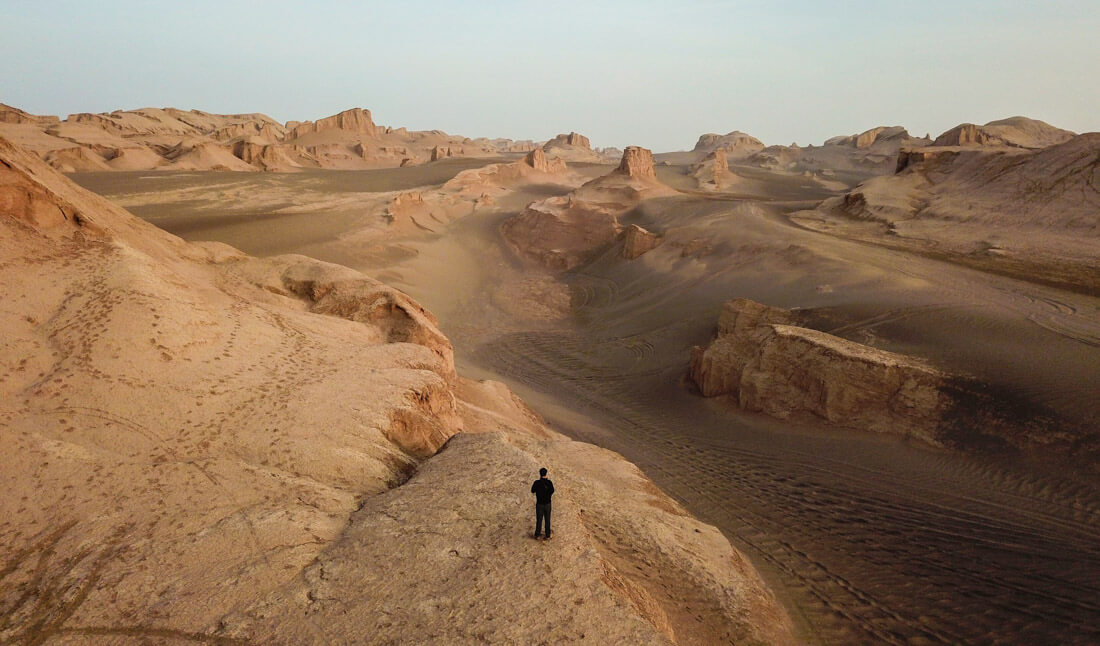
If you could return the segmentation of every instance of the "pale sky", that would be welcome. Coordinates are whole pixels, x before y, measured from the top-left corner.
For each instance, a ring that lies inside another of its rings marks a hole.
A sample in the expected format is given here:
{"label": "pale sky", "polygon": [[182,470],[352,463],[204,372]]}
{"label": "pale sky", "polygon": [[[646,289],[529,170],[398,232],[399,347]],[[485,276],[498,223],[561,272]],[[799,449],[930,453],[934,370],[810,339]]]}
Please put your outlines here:
{"label": "pale sky", "polygon": [[220,113],[263,112],[280,121],[317,119],[354,106],[371,109],[376,123],[474,136],[544,139],[571,129],[589,136],[595,146],[643,145],[658,151],[690,149],[700,133],[741,130],[770,143],[818,144],[832,135],[857,133],[877,125],[904,125],[915,135],[937,134],[957,124],[1024,115],[1079,132],[1100,130],[1100,0],[1032,1],[693,1],[667,2],[591,0],[586,2],[458,1],[348,2],[116,1],[0,0],[0,101],[42,115],[168,106]]}

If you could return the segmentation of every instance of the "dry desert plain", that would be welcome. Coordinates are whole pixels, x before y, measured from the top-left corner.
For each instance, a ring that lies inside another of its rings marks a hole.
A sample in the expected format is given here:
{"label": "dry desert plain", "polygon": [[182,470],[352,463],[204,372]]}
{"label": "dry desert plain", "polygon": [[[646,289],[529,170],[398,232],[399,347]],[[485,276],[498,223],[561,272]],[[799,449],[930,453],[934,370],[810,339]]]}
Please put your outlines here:
{"label": "dry desert plain", "polygon": [[[898,127],[877,128],[810,147],[767,146],[746,134],[703,135],[691,151],[595,150],[576,132],[544,143],[478,140],[375,126],[365,110],[302,125],[175,110],[54,120],[19,113],[0,125],[4,157],[4,348],[4,502],[0,639],[17,643],[174,642],[514,642],[547,632],[548,641],[838,644],[1097,643],[1100,634],[1100,134],[1075,134],[1019,117],[917,138]],[[562,491],[552,543],[528,540],[526,480],[544,462]]]}

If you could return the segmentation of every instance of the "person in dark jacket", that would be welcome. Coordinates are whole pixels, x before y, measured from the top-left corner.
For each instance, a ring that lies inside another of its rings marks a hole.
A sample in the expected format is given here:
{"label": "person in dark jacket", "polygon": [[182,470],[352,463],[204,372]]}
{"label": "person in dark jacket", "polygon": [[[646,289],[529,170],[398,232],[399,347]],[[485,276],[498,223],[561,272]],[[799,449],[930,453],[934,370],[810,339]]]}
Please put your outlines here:
{"label": "person in dark jacket", "polygon": [[541,477],[533,483],[531,487],[531,491],[536,497],[536,503],[535,507],[536,517],[536,526],[534,534],[534,538],[538,539],[543,521],[545,518],[545,538],[549,539],[551,535],[551,498],[554,492],[554,487],[552,481],[547,478],[547,468],[541,468],[539,472]]}

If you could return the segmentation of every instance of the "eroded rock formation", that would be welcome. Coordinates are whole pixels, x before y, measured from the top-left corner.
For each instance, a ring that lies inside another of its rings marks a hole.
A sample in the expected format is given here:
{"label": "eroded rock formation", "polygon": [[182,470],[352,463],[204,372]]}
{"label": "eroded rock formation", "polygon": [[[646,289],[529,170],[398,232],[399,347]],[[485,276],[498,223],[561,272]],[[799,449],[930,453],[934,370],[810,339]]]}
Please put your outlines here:
{"label": "eroded rock formation", "polygon": [[[252,258],[219,243],[187,244],[78,187],[39,159],[0,138],[0,283],[3,287],[0,356],[0,466],[5,488],[0,539],[5,582],[19,582],[2,627],[5,640],[31,644],[55,634],[84,643],[111,640],[328,644],[381,639],[398,643],[467,641],[473,624],[489,643],[518,643],[546,637],[556,642],[637,643],[699,642],[792,643],[790,623],[750,565],[715,528],[700,524],[617,455],[555,435],[502,384],[471,382],[455,375],[450,346],[429,313],[404,294],[352,270],[299,256]],[[571,484],[555,497],[555,541],[536,549],[552,560],[560,581],[546,589],[542,556],[534,559],[515,474],[532,472],[549,463]],[[486,433],[454,436],[463,426]]]}
{"label": "eroded rock formation", "polygon": [[1036,149],[1064,143],[1074,136],[1073,132],[1057,128],[1042,121],[1021,117],[1013,117],[992,122],[983,125],[968,123],[961,124],[943,133],[934,140],[933,146],[1007,146]]}
{"label": "eroded rock formation", "polygon": [[[291,121],[283,125],[262,114],[217,115],[195,110],[148,108],[107,113],[83,113],[70,115],[67,119],[37,116],[0,104],[0,134],[45,158],[48,154],[56,167],[66,171],[97,170],[250,170],[220,155],[193,156],[182,165],[175,163],[179,147],[217,146],[234,152],[256,170],[293,171],[304,168],[363,169],[407,165],[428,160],[435,150],[435,156],[495,157],[506,151],[529,151],[535,147],[531,142],[513,142],[507,139],[471,139],[438,131],[417,132],[374,124],[370,111],[356,108],[315,121]],[[565,139],[574,143],[554,150],[581,161],[595,161],[599,156],[580,145],[587,141],[578,135]],[[130,150],[125,159],[114,165],[109,150]],[[108,166],[97,166],[94,155],[105,159]],[[63,152],[73,147],[84,149],[85,153]]]}
{"label": "eroded rock formation", "polygon": [[623,254],[624,258],[631,260],[635,259],[653,249],[659,244],[660,240],[659,236],[639,226],[631,224],[624,232],[624,239]]}
{"label": "eroded rock formation", "polygon": [[720,149],[733,158],[743,158],[764,149],[764,144],[758,139],[740,131],[734,131],[723,135],[708,133],[700,136],[694,148],[694,152],[708,153]]}
{"label": "eroded rock formation", "polygon": [[555,270],[568,270],[584,262],[592,253],[616,240],[622,231],[618,216],[646,199],[675,193],[656,179],[651,150],[631,145],[625,150],[619,167],[610,173],[588,182],[566,196],[550,198],[529,204],[523,212],[501,224],[501,231],[506,240],[521,254]]}
{"label": "eroded rock formation", "polygon": [[744,409],[782,417],[807,412],[837,424],[878,432],[912,436],[933,444],[941,444],[937,432],[942,415],[951,402],[941,391],[946,376],[920,360],[872,348],[794,324],[791,312],[742,299],[726,302],[720,317],[717,336],[707,348],[696,347],[692,352],[690,375],[705,397],[728,394]]}
{"label": "eroded rock formation", "polygon": [[656,180],[653,156],[651,150],[636,146],[629,146],[624,150],[620,164],[617,170],[628,177],[645,180]]}
{"label": "eroded rock formation", "polygon": [[556,147],[562,147],[566,146],[577,147],[590,150],[591,146],[589,138],[576,132],[571,132],[567,134],[560,134],[545,143],[543,147],[546,151]]}
{"label": "eroded rock formation", "polygon": [[290,130],[287,139],[295,139],[311,133],[334,129],[361,134],[371,137],[384,133],[384,129],[374,124],[370,111],[359,108],[353,108],[313,122],[307,122],[297,125]]}

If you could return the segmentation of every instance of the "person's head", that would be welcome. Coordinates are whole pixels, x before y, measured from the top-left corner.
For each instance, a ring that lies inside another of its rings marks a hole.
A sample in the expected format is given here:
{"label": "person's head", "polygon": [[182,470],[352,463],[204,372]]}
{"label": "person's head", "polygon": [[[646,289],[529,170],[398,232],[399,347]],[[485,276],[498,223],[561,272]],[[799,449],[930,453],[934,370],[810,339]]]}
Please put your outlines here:
{"label": "person's head", "polygon": [[540,477],[546,477],[547,473],[547,469],[545,468],[540,468],[539,473]]}

